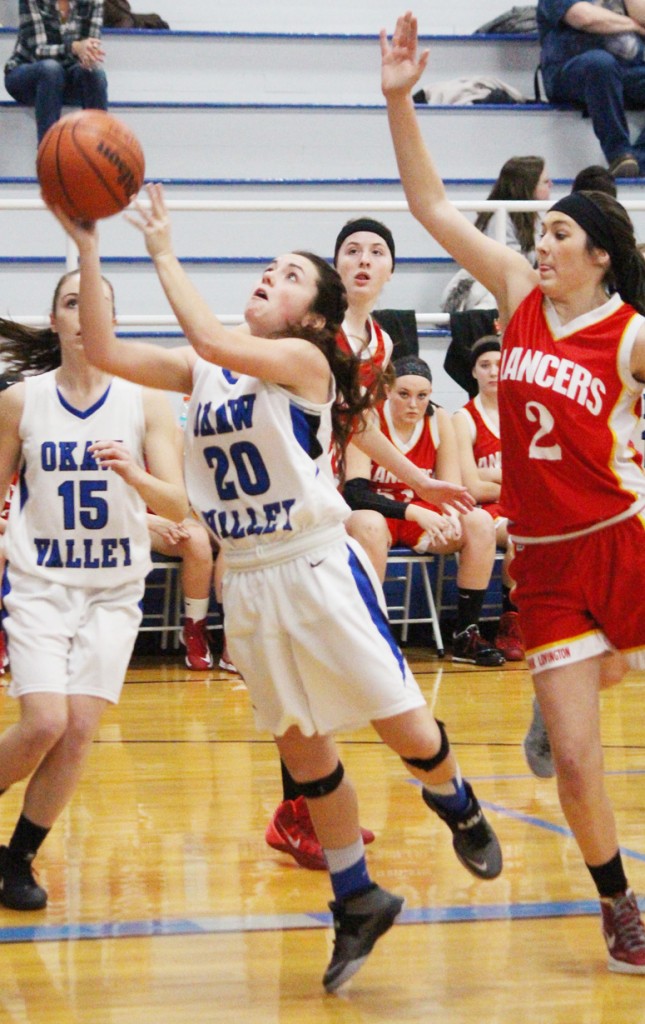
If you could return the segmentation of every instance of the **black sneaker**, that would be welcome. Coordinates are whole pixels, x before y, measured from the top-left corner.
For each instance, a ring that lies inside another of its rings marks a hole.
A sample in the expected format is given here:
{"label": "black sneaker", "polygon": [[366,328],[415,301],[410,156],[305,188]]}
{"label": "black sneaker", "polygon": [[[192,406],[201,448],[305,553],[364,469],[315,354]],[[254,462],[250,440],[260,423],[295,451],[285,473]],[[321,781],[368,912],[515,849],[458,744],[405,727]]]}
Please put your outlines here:
{"label": "black sneaker", "polygon": [[466,810],[459,816],[442,808],[426,788],[421,788],[424,801],[441,819],[447,823],[453,834],[453,847],[460,862],[474,875],[483,879],[494,879],[501,873],[503,864],[501,848],[494,832],[488,823],[469,783],[464,780],[464,784],[469,800]]}
{"label": "black sneaker", "polygon": [[15,860],[6,846],[0,846],[0,903],[9,908],[19,910],[38,910],[44,908],[47,902],[47,892],[37,884],[34,878],[30,862],[23,860]]}
{"label": "black sneaker", "polygon": [[461,632],[453,634],[453,649],[452,658],[453,662],[469,663],[481,667],[499,667],[505,663],[504,655],[493,646],[484,640],[477,625],[472,624]]}
{"label": "black sneaker", "polygon": [[339,902],[330,902],[335,932],[334,951],[331,960],[323,977],[323,985],[327,992],[334,992],[360,969],[378,938],[390,929],[403,907],[404,898],[391,894],[372,882],[371,887],[361,894]]}

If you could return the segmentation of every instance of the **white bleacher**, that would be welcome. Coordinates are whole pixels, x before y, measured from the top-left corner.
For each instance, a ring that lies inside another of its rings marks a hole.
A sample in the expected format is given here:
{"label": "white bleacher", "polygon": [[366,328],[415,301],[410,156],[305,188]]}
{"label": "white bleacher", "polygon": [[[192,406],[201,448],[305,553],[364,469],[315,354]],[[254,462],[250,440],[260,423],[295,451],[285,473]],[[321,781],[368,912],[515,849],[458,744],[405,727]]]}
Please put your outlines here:
{"label": "white bleacher", "polygon": [[[379,47],[376,35],[317,35],[225,33],[178,33],[108,30],[104,35],[110,102],[166,102],[301,103],[382,104],[379,79]],[[530,100],[534,94],[533,77],[537,60],[536,41],[522,38],[511,46],[490,36],[479,40],[463,38],[440,40],[440,46],[428,41],[433,50],[431,80],[436,82],[477,74],[498,77],[523,93]],[[15,33],[4,29],[0,34],[0,63],[3,67],[13,48]],[[1,82],[0,99],[9,99]]]}
{"label": "white bleacher", "polygon": [[[397,17],[406,7],[398,0],[356,0],[350,5],[344,0],[327,0],[323,5],[317,0],[281,0],[280,4],[268,3],[264,0],[240,0],[236,3],[223,3],[212,0],[193,0],[179,4],[174,0],[131,0],[131,8],[136,11],[152,9],[168,22],[172,30],[245,31],[272,33],[278,31],[313,33],[334,32],[377,32],[382,26],[391,29]],[[470,34],[482,24],[506,10],[503,0],[454,0],[448,5],[440,0],[426,0],[415,7],[425,32],[439,34]],[[5,25],[17,25],[18,0],[0,0],[0,21]]]}

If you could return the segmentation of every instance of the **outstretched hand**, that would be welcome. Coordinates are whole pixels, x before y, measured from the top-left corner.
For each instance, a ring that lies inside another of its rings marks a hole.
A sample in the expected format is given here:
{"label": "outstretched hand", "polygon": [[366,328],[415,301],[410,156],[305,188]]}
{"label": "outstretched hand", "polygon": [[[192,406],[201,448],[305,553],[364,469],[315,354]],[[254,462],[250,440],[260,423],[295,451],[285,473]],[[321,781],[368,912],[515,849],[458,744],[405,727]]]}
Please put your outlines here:
{"label": "outstretched hand", "polygon": [[472,510],[477,505],[465,486],[427,477],[422,486],[414,487],[419,497],[431,504],[445,507],[446,511],[453,509],[460,513],[465,514]]}
{"label": "outstretched hand", "polygon": [[142,203],[137,197],[133,197],[131,204],[124,215],[126,220],[138,229],[144,236],[147,251],[153,260],[157,259],[165,255],[173,255],[170,220],[165,203],[162,185],[149,183],[146,187],[146,192],[150,201],[149,206]]}
{"label": "outstretched hand", "polygon": [[418,54],[417,49],[418,34],[417,20],[410,11],[404,15],[399,17],[390,43],[385,29],[381,29],[380,36],[382,63],[382,90],[386,98],[399,92],[408,93],[418,81],[425,70],[430,52],[425,50]]}

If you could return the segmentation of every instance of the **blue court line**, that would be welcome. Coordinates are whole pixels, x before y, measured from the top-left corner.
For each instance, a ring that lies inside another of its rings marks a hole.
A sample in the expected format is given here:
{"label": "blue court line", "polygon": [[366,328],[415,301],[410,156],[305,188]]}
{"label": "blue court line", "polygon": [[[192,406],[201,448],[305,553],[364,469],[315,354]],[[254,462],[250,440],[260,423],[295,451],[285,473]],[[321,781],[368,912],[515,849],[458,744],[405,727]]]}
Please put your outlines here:
{"label": "blue court line", "polygon": [[[228,934],[327,928],[332,926],[332,916],[328,912],[312,913],[230,916],[208,916],[192,918],[159,919],[125,922],[108,922],[0,928],[0,944],[38,942],[83,941],[129,938],[151,938],[183,935]],[[477,922],[500,920],[527,920],[581,916],[598,916],[598,900],[573,900],[529,903],[410,908],[403,911],[398,923],[405,925]],[[640,910],[645,909],[645,899],[639,901]]]}
{"label": "blue court line", "polygon": [[[484,800],[480,800],[481,807],[496,813],[533,826],[557,833],[568,838],[573,838],[573,833],[568,827],[549,822],[543,819],[507,808]],[[620,845],[619,849],[622,856],[640,861],[645,861],[645,854]]]}

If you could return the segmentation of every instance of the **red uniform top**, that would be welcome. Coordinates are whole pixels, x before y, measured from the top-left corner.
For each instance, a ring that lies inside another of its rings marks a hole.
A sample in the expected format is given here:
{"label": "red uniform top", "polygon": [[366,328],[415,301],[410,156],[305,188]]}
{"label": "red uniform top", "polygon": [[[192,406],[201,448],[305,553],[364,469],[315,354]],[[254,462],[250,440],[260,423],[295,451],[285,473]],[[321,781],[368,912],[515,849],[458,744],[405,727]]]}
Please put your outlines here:
{"label": "red uniform top", "polygon": [[642,384],[632,376],[629,366],[634,339],[645,319],[616,294],[603,305],[562,326],[551,303],[535,288],[519,306],[505,332],[500,370],[499,400],[504,469],[501,500],[504,513],[508,516],[511,536],[519,542],[542,542],[588,532],[633,514],[645,505],[645,476],[629,443],[636,431]]}
{"label": "red uniform top", "polygon": [[481,396],[477,395],[458,411],[461,414],[465,415],[469,423],[470,434],[473,446],[473,454],[476,464],[480,468],[493,468],[501,466],[501,443],[499,434],[496,429],[496,425],[490,420],[482,403]]}
{"label": "red uniform top", "polygon": [[[382,432],[402,454],[429,476],[433,477],[440,440],[438,423],[436,414],[432,417],[425,416],[417,423],[409,441],[403,442],[398,436],[391,420],[389,401],[385,401],[379,409],[380,424]],[[422,501],[412,489],[383,467],[372,461],[371,466],[371,477],[372,487],[376,492],[399,501]]]}
{"label": "red uniform top", "polygon": [[354,349],[352,345],[352,339],[348,337],[342,327],[338,332],[336,338],[337,346],[346,353],[355,355],[361,362],[359,370],[359,379],[363,387],[368,388],[373,384],[376,375],[375,371],[382,371],[389,363],[394,345],[390,337],[373,318],[369,316],[368,323],[370,330],[370,340],[367,347],[358,347]]}

